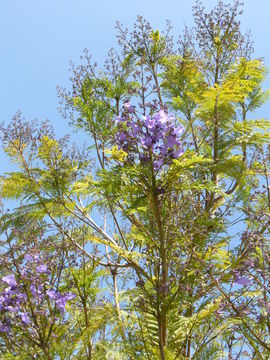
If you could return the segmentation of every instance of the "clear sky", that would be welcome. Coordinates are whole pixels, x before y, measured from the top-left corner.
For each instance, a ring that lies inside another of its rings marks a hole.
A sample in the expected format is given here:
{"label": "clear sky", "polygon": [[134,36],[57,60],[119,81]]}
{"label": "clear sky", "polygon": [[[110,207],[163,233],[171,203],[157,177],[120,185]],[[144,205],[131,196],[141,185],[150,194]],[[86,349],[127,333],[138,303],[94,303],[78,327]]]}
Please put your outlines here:
{"label": "clear sky", "polygon": [[[37,118],[41,120],[50,119],[56,129],[58,135],[69,131],[66,121],[62,119],[57,110],[58,102],[56,91],[57,84],[64,87],[69,87],[69,76],[68,69],[70,60],[78,62],[84,48],[88,48],[98,62],[102,64],[110,47],[116,45],[115,36],[116,32],[114,27],[117,20],[129,27],[133,24],[138,14],[142,15],[150,21],[154,28],[162,29],[165,25],[165,19],[171,20],[174,26],[174,33],[179,34],[183,28],[184,24],[192,25],[192,0],[137,0],[131,1],[114,0],[0,0],[0,64],[0,77],[1,81],[0,94],[0,121],[8,121],[19,108],[27,119]],[[242,27],[244,31],[250,27],[252,33],[256,52],[256,56],[265,58],[266,67],[270,68],[270,0],[244,0],[244,13],[242,17]],[[270,118],[270,102],[256,115]],[[211,7],[217,4],[218,0],[203,0],[206,6]],[[6,170],[7,163],[2,159],[0,166],[0,173]],[[266,80],[265,87],[270,87],[270,81]]]}

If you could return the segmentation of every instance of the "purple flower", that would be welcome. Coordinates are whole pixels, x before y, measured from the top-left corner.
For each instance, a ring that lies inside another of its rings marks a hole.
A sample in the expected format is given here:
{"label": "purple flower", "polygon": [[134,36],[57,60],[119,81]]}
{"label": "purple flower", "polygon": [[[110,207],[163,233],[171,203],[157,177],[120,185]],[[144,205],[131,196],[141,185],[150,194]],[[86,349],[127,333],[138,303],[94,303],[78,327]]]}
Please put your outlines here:
{"label": "purple flower", "polygon": [[124,102],[124,103],[123,105],[126,110],[130,113],[134,113],[134,111],[135,107],[130,104],[132,103],[128,102]]}
{"label": "purple flower", "polygon": [[126,119],[122,117],[118,116],[115,118],[115,123],[118,124],[126,121]]}
{"label": "purple flower", "polygon": [[156,161],[154,161],[154,170],[159,170],[164,163],[164,160],[160,158],[161,159],[159,159]]}
{"label": "purple flower", "polygon": [[8,288],[6,289],[5,290],[6,296],[10,296],[19,294],[19,290],[16,288]]}
{"label": "purple flower", "polygon": [[[127,126],[122,126],[123,118],[117,118],[118,130],[115,137],[119,150],[125,150],[128,154],[128,158],[132,163],[139,156],[140,162],[145,162],[148,157],[149,159],[149,149],[151,148],[154,161],[154,169],[157,170],[164,164],[170,164],[173,158],[178,158],[183,154],[183,150],[181,146],[180,136],[184,130],[182,126],[175,127],[175,117],[163,110],[161,110],[152,116],[149,115],[143,116],[139,119],[132,116],[123,115]],[[125,102],[124,107],[128,109],[131,107],[129,102]]]}
{"label": "purple flower", "polygon": [[20,293],[17,295],[17,299],[20,303],[21,302],[25,300],[27,300],[27,295],[24,293]]}
{"label": "purple flower", "polygon": [[76,296],[76,295],[72,293],[69,293],[65,295],[60,295],[58,300],[56,301],[56,305],[59,311],[63,313],[65,310],[66,302],[75,298]]}
{"label": "purple flower", "polygon": [[152,120],[150,116],[151,115],[145,115],[147,116],[142,116],[141,121],[144,126],[148,127],[148,125]]}
{"label": "purple flower", "polygon": [[17,283],[15,279],[14,275],[7,275],[9,276],[5,276],[2,278],[2,282],[3,281],[8,284],[8,285],[12,287],[16,287],[17,285]]}
{"label": "purple flower", "polygon": [[24,259],[28,261],[33,261],[34,259],[34,257],[33,256],[29,254],[25,254]]}
{"label": "purple flower", "polygon": [[9,312],[17,312],[19,310],[18,307],[8,306],[6,306],[5,309]]}
{"label": "purple flower", "polygon": [[149,118],[146,118],[145,125],[149,131],[153,131],[156,127],[156,123],[153,119]]}
{"label": "purple flower", "polygon": [[39,273],[47,273],[48,271],[48,269],[46,265],[44,264],[42,264],[36,267],[36,271]]}
{"label": "purple flower", "polygon": [[160,147],[160,153],[163,155],[167,154],[168,150],[167,146],[165,145],[161,146]]}
{"label": "purple flower", "polygon": [[131,125],[133,131],[133,135],[136,136],[140,133],[140,129],[138,125],[134,124]]}
{"label": "purple flower", "polygon": [[151,147],[152,143],[152,139],[151,136],[145,136],[142,140],[142,145],[146,146],[147,147]]}
{"label": "purple flower", "polygon": [[22,322],[26,325],[29,325],[30,324],[30,320],[28,314],[24,312],[20,314]]}
{"label": "purple flower", "polygon": [[180,127],[175,128],[172,133],[172,134],[177,136],[178,137],[184,132],[184,128],[182,126],[178,126]]}
{"label": "purple flower", "polygon": [[164,110],[160,110],[156,115],[155,113],[154,119],[162,124],[166,124],[169,121],[173,119],[173,117],[167,114]]}
{"label": "purple flower", "polygon": [[52,289],[48,290],[46,291],[48,292],[46,292],[49,298],[49,299],[54,300],[58,299],[57,298],[58,293],[54,290]]}
{"label": "purple flower", "polygon": [[249,286],[251,282],[249,278],[243,277],[237,277],[234,281],[235,284],[247,286],[248,284]]}
{"label": "purple flower", "polygon": [[39,298],[41,294],[41,287],[36,285],[37,284],[32,284],[30,285],[30,289],[31,291],[33,296],[37,298]]}
{"label": "purple flower", "polygon": [[5,332],[9,333],[11,329],[9,325],[0,323],[0,332]]}
{"label": "purple flower", "polygon": [[65,311],[66,302],[65,298],[61,298],[56,301],[56,305],[59,311],[62,313]]}
{"label": "purple flower", "polygon": [[3,305],[7,305],[5,304],[9,303],[9,299],[7,295],[3,294],[3,296],[0,296],[0,303],[3,309]]}
{"label": "purple flower", "polygon": [[167,146],[171,148],[175,145],[179,146],[180,144],[180,142],[175,135],[169,135],[167,139]]}
{"label": "purple flower", "polygon": [[180,156],[184,154],[184,152],[182,148],[180,146],[178,149],[173,152],[173,157],[174,159],[178,159]]}
{"label": "purple flower", "polygon": [[118,134],[118,137],[121,142],[122,141],[126,140],[127,136],[125,133],[121,132]]}
{"label": "purple flower", "polygon": [[76,296],[74,293],[69,293],[65,295],[66,302],[67,301],[69,301],[77,297]]}

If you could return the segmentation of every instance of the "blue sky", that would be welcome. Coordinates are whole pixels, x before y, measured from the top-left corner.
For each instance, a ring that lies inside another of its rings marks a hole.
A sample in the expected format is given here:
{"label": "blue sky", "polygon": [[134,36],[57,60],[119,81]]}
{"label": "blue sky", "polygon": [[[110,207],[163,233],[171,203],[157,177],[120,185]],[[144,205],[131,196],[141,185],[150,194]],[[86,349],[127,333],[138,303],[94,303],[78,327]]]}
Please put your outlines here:
{"label": "blue sky", "polygon": [[[36,118],[42,120],[49,118],[56,129],[58,135],[71,131],[68,127],[66,121],[62,119],[57,110],[58,102],[56,91],[57,84],[64,87],[69,87],[69,76],[68,69],[70,60],[78,62],[84,48],[88,48],[98,62],[102,64],[110,47],[116,45],[114,22],[118,20],[127,26],[131,26],[139,13],[147,18],[155,28],[163,29],[166,19],[171,20],[174,25],[174,33],[179,34],[183,28],[184,24],[192,25],[192,0],[144,0],[130,1],[116,0],[112,1],[104,0],[0,0],[0,52],[1,56],[0,77],[1,81],[0,92],[0,121],[8,121],[19,108],[27,119]],[[270,0],[246,0],[242,20],[242,30],[251,29],[256,51],[256,56],[264,56],[266,65],[270,69],[270,29],[269,22]],[[257,115],[269,118],[270,104],[266,104]],[[0,165],[0,174],[7,170],[7,163],[2,158]],[[208,8],[217,4],[217,0],[204,0]],[[269,79],[264,87],[270,87]]]}

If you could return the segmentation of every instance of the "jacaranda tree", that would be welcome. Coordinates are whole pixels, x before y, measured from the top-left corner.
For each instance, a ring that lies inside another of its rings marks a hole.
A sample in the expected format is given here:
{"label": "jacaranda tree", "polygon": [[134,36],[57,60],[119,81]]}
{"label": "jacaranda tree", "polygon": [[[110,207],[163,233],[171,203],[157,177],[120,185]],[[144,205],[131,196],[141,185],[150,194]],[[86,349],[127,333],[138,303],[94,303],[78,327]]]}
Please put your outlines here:
{"label": "jacaranda tree", "polygon": [[263,104],[269,94],[261,89],[266,72],[262,59],[255,59],[249,34],[242,35],[239,20],[243,4],[236,0],[227,6],[221,1],[208,13],[198,0],[193,7],[195,28],[185,30],[176,42],[172,39],[170,23],[164,32],[155,31],[145,19],[139,16],[131,32],[117,23],[118,50],[110,50],[103,67],[99,68],[86,50],[81,65],[71,67],[71,91],[59,88],[61,112],[77,130],[85,132],[89,140],[85,146],[70,144],[68,136],[57,140],[50,125],[26,120],[18,112],[7,126],[1,126],[3,148],[17,170],[1,175],[2,214],[1,218],[0,359],[167,359],[270,359],[270,264],[269,223],[270,196],[269,169],[269,120],[251,119],[255,110]]}

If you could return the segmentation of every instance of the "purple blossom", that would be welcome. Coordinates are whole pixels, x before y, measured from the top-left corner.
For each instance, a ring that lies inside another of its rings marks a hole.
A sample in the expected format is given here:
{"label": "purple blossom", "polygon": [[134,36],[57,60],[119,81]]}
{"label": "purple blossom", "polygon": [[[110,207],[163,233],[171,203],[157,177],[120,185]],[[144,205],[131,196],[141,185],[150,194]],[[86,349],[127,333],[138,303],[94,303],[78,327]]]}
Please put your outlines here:
{"label": "purple blossom", "polygon": [[124,103],[123,105],[126,110],[130,113],[134,113],[135,107],[130,104],[132,103],[128,102],[124,102]]}
{"label": "purple blossom", "polygon": [[46,292],[49,298],[49,299],[54,300],[58,299],[57,298],[58,293],[54,290],[52,289],[48,289],[50,290],[46,290],[48,291]]}
{"label": "purple blossom", "polygon": [[142,145],[143,145],[147,147],[151,147],[152,143],[152,138],[149,136],[145,136],[142,140]]}
{"label": "purple blossom", "polygon": [[[125,119],[126,114],[122,115],[121,119],[116,118],[116,124],[118,128],[115,139],[119,150],[124,150],[128,153],[127,160],[132,162],[138,160],[144,164],[150,160],[149,153],[149,149],[151,149],[151,157],[153,161],[154,170],[159,170],[163,165],[171,163],[173,158],[178,158],[184,153],[181,144],[180,137],[184,130],[182,126],[174,126],[175,118],[170,114],[162,110],[161,110],[152,116],[148,115],[143,116],[139,119],[130,115]],[[129,108],[131,103],[126,103],[125,107]],[[125,120],[127,126],[122,125]]]}
{"label": "purple blossom", "polygon": [[61,298],[56,301],[56,305],[59,311],[62,313],[65,311],[66,302],[65,298]]}
{"label": "purple blossom", "polygon": [[167,139],[167,145],[168,147],[172,148],[175,146],[173,145],[179,146],[180,145],[180,141],[177,139],[176,135],[169,135]]}
{"label": "purple blossom", "polygon": [[138,125],[134,124],[131,125],[133,131],[133,135],[136,136],[140,133],[140,129]]}
{"label": "purple blossom", "polygon": [[20,314],[22,322],[26,325],[29,325],[30,324],[30,320],[28,314],[25,312],[24,312]]}
{"label": "purple blossom", "polygon": [[48,271],[48,269],[46,265],[44,264],[42,264],[36,267],[36,271],[39,273],[47,273]]}
{"label": "purple blossom", "polygon": [[173,120],[174,119],[173,116],[172,116],[168,114],[163,110],[160,110],[159,112],[154,115],[154,119],[158,122],[162,123],[160,124],[165,124]]}
{"label": "purple blossom", "polygon": [[16,295],[19,294],[19,289],[15,288],[6,288],[5,290],[5,294],[8,296]]}
{"label": "purple blossom", "polygon": [[176,128],[172,131],[172,135],[176,135],[178,137],[184,132],[184,128],[181,126],[180,126]]}
{"label": "purple blossom", "polygon": [[25,254],[24,259],[28,261],[34,261],[34,257],[33,256],[29,254]]}
{"label": "purple blossom", "polygon": [[173,158],[176,159],[177,159],[184,154],[184,152],[182,148],[180,146],[178,149],[173,152]]}
{"label": "purple blossom", "polygon": [[12,306],[6,306],[5,309],[6,310],[9,312],[16,312],[20,309],[19,308],[15,306],[16,307]]}
{"label": "purple blossom", "polygon": [[161,147],[160,145],[160,153],[163,155],[167,154],[168,150],[168,147],[166,145],[162,145]]}
{"label": "purple blossom", "polygon": [[9,325],[1,323],[0,324],[0,332],[9,333],[11,329]]}
{"label": "purple blossom", "polygon": [[75,294],[71,293],[68,294],[59,296],[58,300],[56,301],[56,305],[59,311],[63,313],[65,310],[66,302],[75,298],[76,296]]}
{"label": "purple blossom", "polygon": [[243,277],[237,277],[234,281],[235,284],[247,286],[248,284],[249,286],[251,282],[249,278]]}
{"label": "purple blossom", "polygon": [[118,135],[119,140],[122,141],[126,140],[127,136],[124,132],[120,132]]}
{"label": "purple blossom", "polygon": [[73,293],[69,293],[65,295],[65,299],[68,301],[72,300],[77,297],[76,296],[74,293]]}
{"label": "purple blossom", "polygon": [[155,121],[149,117],[145,117],[146,120],[145,123],[146,128],[150,131],[152,131],[156,129],[156,125],[157,125]]}
{"label": "purple blossom", "polygon": [[145,115],[143,116],[142,116],[141,120],[141,124],[146,127],[150,129],[151,128],[152,120],[150,115]]}
{"label": "purple blossom", "polygon": [[163,164],[164,162],[164,160],[162,159],[158,159],[158,160],[154,162],[154,170],[159,170]]}
{"label": "purple blossom", "polygon": [[31,284],[30,286],[30,290],[32,293],[32,294],[35,298],[41,300],[39,299],[43,298],[42,293],[42,286],[38,285],[37,287],[37,284]]}
{"label": "purple blossom", "polygon": [[[55,302],[56,309],[62,313],[65,311],[66,302],[74,298],[76,294],[68,293],[62,294],[52,288],[48,288],[48,276],[37,276],[37,273],[49,274],[47,263],[40,263],[36,264],[39,259],[38,255],[34,255],[27,253],[23,258],[27,261],[24,264],[24,273],[23,277],[24,281],[24,286],[21,286],[15,279],[15,275],[9,275],[2,278],[2,281],[6,283],[6,287],[0,294],[0,310],[3,315],[4,321],[0,322],[0,332],[4,332],[9,333],[14,326],[28,326],[31,322],[27,309],[29,305],[27,301],[30,301],[34,310],[39,317],[49,317],[51,311],[48,307],[47,300],[49,299]],[[28,289],[25,293],[25,286],[28,288]]]}
{"label": "purple blossom", "polygon": [[4,294],[0,296],[0,310],[1,310],[6,307],[4,306],[7,305],[10,301],[9,302],[9,297],[5,294]]}
{"label": "purple blossom", "polygon": [[2,282],[3,281],[8,284],[8,285],[12,287],[16,287],[17,285],[17,283],[15,279],[14,275],[7,275],[9,276],[5,276],[2,278]]}
{"label": "purple blossom", "polygon": [[122,117],[118,116],[115,118],[115,123],[117,124],[121,123],[126,122],[126,119]]}
{"label": "purple blossom", "polygon": [[19,293],[17,296],[17,301],[21,302],[27,300],[27,295],[24,293]]}

